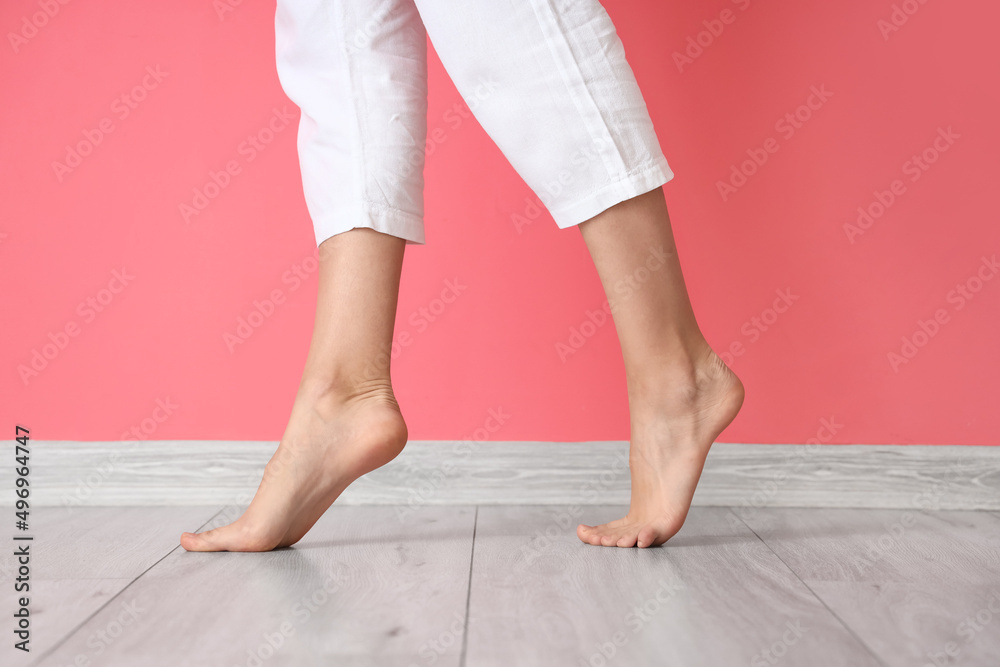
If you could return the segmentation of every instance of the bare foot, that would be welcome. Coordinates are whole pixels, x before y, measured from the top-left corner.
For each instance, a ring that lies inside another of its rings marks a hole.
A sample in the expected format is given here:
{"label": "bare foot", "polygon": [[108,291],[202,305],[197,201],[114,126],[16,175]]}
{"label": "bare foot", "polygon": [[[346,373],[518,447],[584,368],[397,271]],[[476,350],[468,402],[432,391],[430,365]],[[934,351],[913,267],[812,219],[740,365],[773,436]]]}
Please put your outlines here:
{"label": "bare foot", "polygon": [[681,528],[685,520],[710,447],[721,432],[733,421],[743,402],[744,389],[740,379],[708,348],[694,369],[671,377],[664,377],[664,392],[651,392],[631,404],[632,435],[630,448],[631,502],[629,512],[624,518],[594,527],[581,524],[576,531],[583,542],[596,546],[647,547],[663,544]]}
{"label": "bare foot", "polygon": [[294,544],[308,531],[351,482],[359,477],[389,462],[401,452],[407,440],[407,430],[390,386],[384,382],[360,391],[315,393],[301,392],[296,400],[288,426],[276,452],[266,467],[259,489],[246,512],[236,521],[226,526],[198,534],[183,533],[180,543],[187,551],[265,551]]}

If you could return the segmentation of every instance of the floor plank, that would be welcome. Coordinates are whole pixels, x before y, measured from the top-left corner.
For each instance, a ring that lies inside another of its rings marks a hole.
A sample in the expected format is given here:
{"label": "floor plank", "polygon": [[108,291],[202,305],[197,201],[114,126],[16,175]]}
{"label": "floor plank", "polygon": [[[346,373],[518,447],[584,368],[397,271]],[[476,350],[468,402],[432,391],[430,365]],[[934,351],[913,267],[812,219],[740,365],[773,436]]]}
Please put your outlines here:
{"label": "floor plank", "polygon": [[[39,580],[32,583],[30,595],[31,604],[29,608],[31,629],[30,653],[14,650],[8,645],[3,646],[2,653],[5,657],[4,665],[27,665],[31,660],[52,647],[91,615],[96,612],[130,583],[132,578],[111,579],[63,579]],[[17,597],[11,587],[5,585],[0,593],[0,608],[6,613],[14,611]],[[12,656],[12,662],[5,662],[8,655]]]}
{"label": "floor plank", "polygon": [[745,518],[750,526],[890,667],[930,664],[996,665],[1000,642],[1000,518],[987,512],[943,511],[772,509],[761,510]]}
{"label": "floor plank", "polygon": [[[142,508],[98,507],[50,508],[35,508],[30,515],[30,530],[25,533],[35,538],[30,543],[30,588],[28,592],[31,627],[30,655],[4,647],[4,655],[13,655],[18,664],[25,664],[53,646],[176,546],[180,533],[201,526],[217,511],[217,507],[148,507]],[[13,613],[16,601],[24,594],[5,584],[0,591],[0,609]],[[13,558],[2,558],[0,566],[3,581],[12,582]]]}
{"label": "floor plank", "polygon": [[468,667],[546,665],[705,665],[770,664],[767,653],[784,665],[878,665],[867,649],[829,613],[803,583],[738,519],[725,508],[694,508],[683,529],[666,547],[648,550],[599,548],[580,543],[573,532],[577,521],[598,522],[620,517],[623,509],[586,507],[582,514],[563,507],[481,507],[479,511],[470,598],[467,662]]}
{"label": "floor plank", "polygon": [[130,586],[46,659],[44,664],[66,665],[78,654],[88,654],[87,637],[123,625],[121,632],[99,658],[102,666],[199,665],[388,665],[405,667],[430,655],[435,665],[458,667],[463,633],[475,511],[467,507],[427,507],[401,522],[394,508],[334,506],[296,547],[263,554],[173,552]]}
{"label": "floor plank", "polygon": [[181,532],[197,529],[211,519],[219,510],[219,506],[150,506],[146,507],[56,507],[35,509],[32,515],[34,539],[33,575],[37,578],[61,579],[131,578],[137,576],[178,545]]}
{"label": "floor plank", "polygon": [[[40,510],[33,518],[33,664],[62,667],[70,664],[111,665],[371,665],[414,666],[723,664],[778,665],[877,665],[940,664],[995,667],[1000,639],[1000,516],[990,512],[897,510],[694,508],[683,530],[664,549],[608,550],[580,544],[572,531],[578,521],[597,522],[621,516],[621,507],[489,506],[475,508],[439,506],[411,508],[334,506],[299,546],[268,554],[191,554],[175,548],[180,531],[198,528],[217,507],[133,507]],[[76,628],[48,657],[37,650]],[[5,649],[2,664],[21,667],[25,658]],[[12,591],[0,590],[0,608],[13,608]],[[5,580],[10,576],[10,562],[0,560]],[[209,527],[230,520],[218,512]]]}

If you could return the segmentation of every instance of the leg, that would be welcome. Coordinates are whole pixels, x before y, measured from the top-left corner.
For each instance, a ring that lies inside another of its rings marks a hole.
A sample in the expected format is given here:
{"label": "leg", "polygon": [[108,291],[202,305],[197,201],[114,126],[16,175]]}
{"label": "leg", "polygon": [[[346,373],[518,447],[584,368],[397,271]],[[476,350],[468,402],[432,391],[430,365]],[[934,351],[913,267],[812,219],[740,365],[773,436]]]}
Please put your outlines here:
{"label": "leg", "polygon": [[579,526],[578,537],[588,544],[623,547],[660,545],[674,535],[684,522],[707,455],[714,440],[735,417],[743,402],[743,385],[711,349],[699,330],[685,287],[662,190],[657,189],[612,207],[580,226],[608,297],[623,353],[627,377],[631,427],[630,466],[632,481],[630,510],[625,518],[598,527]]}
{"label": "leg", "polygon": [[272,460],[267,464],[260,487],[245,514],[232,524],[200,534],[185,533],[180,541],[188,551],[263,551],[296,543],[353,480],[391,461],[405,446],[407,431],[392,391],[389,372],[389,359],[405,240],[367,229],[356,229],[331,237],[320,246],[318,307],[312,341],[303,375],[287,428]]}
{"label": "leg", "polygon": [[[547,207],[560,228],[580,224],[611,304],[627,368],[632,432],[632,504],[628,517],[607,526],[578,528],[579,538],[594,545],[649,546],[667,541],[682,525],[710,445],[737,413],[744,395],[740,382],[711,350],[698,329],[685,289],[661,187],[674,176],[661,151],[644,102],[612,22],[597,0],[550,1],[530,0],[521,3],[469,2],[458,5],[437,0],[415,0],[431,40],[453,80],[484,128]],[[639,283],[635,271],[648,272],[648,279]]]}
{"label": "leg", "polygon": [[296,543],[353,480],[395,458],[406,442],[407,432],[391,388],[389,361],[404,244],[424,242],[421,161],[426,133],[426,35],[412,0],[367,0],[363,2],[329,2],[325,0],[278,0],[275,20],[277,69],[284,90],[302,110],[298,139],[303,188],[320,253],[318,305],[312,341],[298,393],[283,437],[247,512],[232,525],[197,535],[185,533],[180,540],[185,549],[201,551],[260,551]]}

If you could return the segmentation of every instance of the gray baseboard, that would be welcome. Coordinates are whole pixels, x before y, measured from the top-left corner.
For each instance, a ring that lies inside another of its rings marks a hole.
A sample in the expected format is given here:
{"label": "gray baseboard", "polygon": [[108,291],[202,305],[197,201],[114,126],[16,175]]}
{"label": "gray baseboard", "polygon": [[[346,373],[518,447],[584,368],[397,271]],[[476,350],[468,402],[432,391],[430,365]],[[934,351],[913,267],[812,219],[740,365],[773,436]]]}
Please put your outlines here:
{"label": "gray baseboard", "polygon": [[[713,447],[693,503],[702,506],[728,506],[750,511],[758,507],[830,507],[1000,510],[1000,447],[847,445],[774,445],[718,443]],[[389,465],[358,480],[338,501],[345,504],[422,505],[449,504],[628,504],[627,442],[554,443],[550,442],[457,442],[415,441]],[[32,506],[119,505],[246,505],[251,499],[276,442],[185,441],[106,442],[40,441],[32,443],[31,480]],[[13,505],[11,464],[0,467],[0,505]]]}

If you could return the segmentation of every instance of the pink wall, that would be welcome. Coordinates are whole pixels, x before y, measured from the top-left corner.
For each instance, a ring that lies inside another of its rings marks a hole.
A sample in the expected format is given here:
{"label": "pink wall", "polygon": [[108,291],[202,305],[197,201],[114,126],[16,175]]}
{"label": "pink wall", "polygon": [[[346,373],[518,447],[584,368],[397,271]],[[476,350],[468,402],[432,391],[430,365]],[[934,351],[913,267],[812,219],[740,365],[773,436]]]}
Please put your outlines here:
{"label": "pink wall", "polygon": [[[675,178],[665,191],[695,307],[708,338],[721,352],[737,346],[732,365],[749,388],[744,410],[721,441],[996,444],[1000,306],[997,194],[999,6],[986,0],[946,2],[678,2],[607,2],[647,100]],[[219,16],[224,0],[71,2],[8,0],[0,5],[3,137],[0,209],[3,425],[27,424],[37,439],[117,440],[135,426],[149,439],[279,439],[307,349],[315,297],[314,242],[300,187],[295,147],[297,112],[280,90],[273,63],[273,3],[243,2]],[[476,123],[452,111],[461,102],[437,61],[432,61],[429,127],[442,129],[427,161],[427,246],[408,248],[397,328],[410,342],[393,362],[397,392],[414,439],[457,439],[474,435],[494,410],[510,416],[491,439],[602,440],[628,437],[622,365],[613,328],[583,325],[604,298],[578,231],[558,231],[544,211],[519,230],[514,215],[530,217],[535,199]],[[238,171],[202,211],[186,220],[180,209],[230,162]],[[283,302],[231,351],[225,336],[276,290]],[[767,160],[724,198],[718,187],[751,153]],[[677,65],[673,55],[698,39],[706,21],[720,31],[690,62]],[[450,280],[463,285],[460,295],[431,321],[423,317]],[[575,326],[593,334],[565,361],[556,351]],[[76,166],[56,173],[70,146],[92,140],[96,145]],[[35,352],[53,357],[25,382],[18,369],[31,366]],[[875,211],[866,229],[856,228],[859,207]],[[882,33],[895,12],[899,30]]]}

